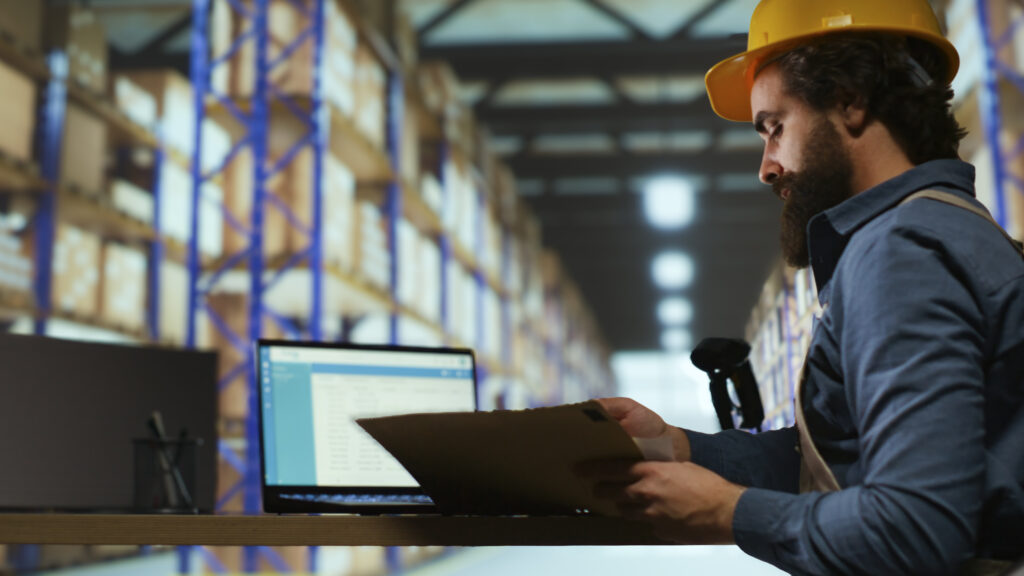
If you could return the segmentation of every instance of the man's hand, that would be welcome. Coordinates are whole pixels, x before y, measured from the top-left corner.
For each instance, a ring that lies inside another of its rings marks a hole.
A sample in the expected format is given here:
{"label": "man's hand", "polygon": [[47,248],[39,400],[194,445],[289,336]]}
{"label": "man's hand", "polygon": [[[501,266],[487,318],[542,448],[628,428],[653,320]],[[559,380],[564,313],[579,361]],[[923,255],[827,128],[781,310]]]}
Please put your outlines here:
{"label": "man's hand", "polygon": [[745,488],[731,483],[707,469],[688,462],[650,462],[595,461],[581,465],[578,469],[580,475],[596,482],[594,490],[596,496],[614,501],[626,519],[652,523],[656,535],[661,538],[683,544],[734,544],[732,521],[736,506]]}
{"label": "man's hand", "polygon": [[681,429],[667,425],[659,415],[634,400],[626,398],[602,398],[597,400],[613,418],[615,418],[629,435],[636,438],[653,438],[661,436],[669,436],[672,441],[675,460],[679,462],[689,461],[690,457],[690,445],[687,436]]}

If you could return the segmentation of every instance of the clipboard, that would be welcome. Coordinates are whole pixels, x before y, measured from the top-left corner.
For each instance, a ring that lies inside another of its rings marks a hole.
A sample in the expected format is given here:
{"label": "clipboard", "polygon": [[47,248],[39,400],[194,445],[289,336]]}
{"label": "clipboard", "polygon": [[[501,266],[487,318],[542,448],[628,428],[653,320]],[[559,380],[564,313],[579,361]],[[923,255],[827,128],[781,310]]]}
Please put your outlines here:
{"label": "clipboard", "polygon": [[644,456],[634,441],[598,402],[590,401],[584,403],[515,411],[418,414],[362,419],[356,421],[401,463],[434,501],[440,511],[448,515],[585,515],[620,516],[614,504],[594,497],[592,483],[573,474],[572,467],[581,462],[598,459],[644,460]]}

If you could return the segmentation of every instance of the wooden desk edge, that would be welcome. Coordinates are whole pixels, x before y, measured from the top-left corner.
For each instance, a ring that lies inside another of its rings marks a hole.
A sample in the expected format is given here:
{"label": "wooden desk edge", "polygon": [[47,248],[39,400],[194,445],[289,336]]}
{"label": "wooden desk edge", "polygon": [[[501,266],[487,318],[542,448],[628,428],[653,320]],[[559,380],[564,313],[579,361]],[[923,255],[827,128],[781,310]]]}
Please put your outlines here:
{"label": "wooden desk edge", "polygon": [[615,519],[558,517],[542,518],[438,517],[270,516],[103,515],[81,514],[0,514],[0,544],[70,544],[266,546],[416,546],[597,545],[648,545],[667,544],[653,536],[648,526]]}

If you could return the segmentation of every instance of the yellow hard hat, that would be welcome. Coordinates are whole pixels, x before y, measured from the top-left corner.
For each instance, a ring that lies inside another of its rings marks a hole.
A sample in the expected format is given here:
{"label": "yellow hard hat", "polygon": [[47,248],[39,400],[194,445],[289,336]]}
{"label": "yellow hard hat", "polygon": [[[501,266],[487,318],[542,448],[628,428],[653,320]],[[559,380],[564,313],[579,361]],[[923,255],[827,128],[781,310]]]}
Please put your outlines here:
{"label": "yellow hard hat", "polygon": [[955,48],[942,34],[936,17],[927,0],[762,0],[755,9],[750,22],[747,51],[718,63],[707,72],[705,82],[712,108],[720,117],[735,121],[751,121],[750,94],[757,66],[761,62],[794,48],[810,38],[834,32],[863,31],[887,32],[920,38],[939,48],[949,63],[946,82],[951,82],[959,67],[959,57]]}

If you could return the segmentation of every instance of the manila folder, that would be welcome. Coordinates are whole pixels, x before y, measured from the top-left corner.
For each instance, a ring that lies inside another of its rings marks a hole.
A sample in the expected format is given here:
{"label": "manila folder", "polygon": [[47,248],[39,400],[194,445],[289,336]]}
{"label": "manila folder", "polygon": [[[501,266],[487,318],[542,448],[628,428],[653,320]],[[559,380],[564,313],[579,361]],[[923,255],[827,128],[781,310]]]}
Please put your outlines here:
{"label": "manila folder", "polygon": [[600,459],[643,460],[643,455],[633,440],[598,402],[590,401],[586,403],[513,411],[416,414],[356,420],[360,425],[393,455],[420,484],[444,514],[507,515],[575,515],[589,513],[610,516],[619,516],[613,503],[593,497],[593,483],[574,475],[573,466],[584,461]]}

